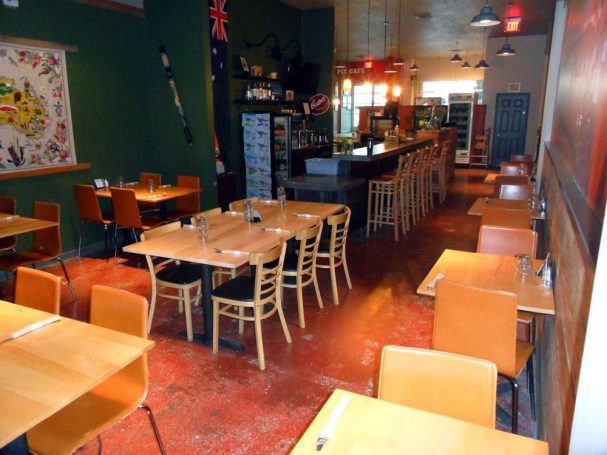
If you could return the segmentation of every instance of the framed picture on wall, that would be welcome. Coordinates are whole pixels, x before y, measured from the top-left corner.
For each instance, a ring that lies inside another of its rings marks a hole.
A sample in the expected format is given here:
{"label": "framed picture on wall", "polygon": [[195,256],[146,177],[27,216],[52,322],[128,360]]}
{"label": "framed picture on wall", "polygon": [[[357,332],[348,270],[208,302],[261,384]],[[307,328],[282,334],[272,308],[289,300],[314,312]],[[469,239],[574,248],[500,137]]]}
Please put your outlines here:
{"label": "framed picture on wall", "polygon": [[245,57],[244,56],[240,56],[240,64],[241,62],[242,71],[246,73],[250,73],[250,69],[248,65],[248,63]]}
{"label": "framed picture on wall", "polygon": [[517,93],[521,91],[521,84],[519,83],[509,83],[508,86],[508,92],[515,92]]}

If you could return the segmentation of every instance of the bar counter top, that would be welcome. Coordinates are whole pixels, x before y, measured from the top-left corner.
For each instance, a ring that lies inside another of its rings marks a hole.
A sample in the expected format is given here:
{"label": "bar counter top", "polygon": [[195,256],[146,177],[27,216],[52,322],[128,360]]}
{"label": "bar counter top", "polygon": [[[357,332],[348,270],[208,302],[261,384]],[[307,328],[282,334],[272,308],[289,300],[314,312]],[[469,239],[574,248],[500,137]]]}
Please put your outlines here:
{"label": "bar counter top", "polygon": [[433,144],[433,140],[429,138],[422,139],[405,140],[404,142],[396,143],[386,142],[374,145],[371,154],[368,154],[367,147],[356,148],[352,152],[344,153],[341,152],[332,154],[332,158],[340,160],[362,162],[373,162],[396,156],[402,153]]}

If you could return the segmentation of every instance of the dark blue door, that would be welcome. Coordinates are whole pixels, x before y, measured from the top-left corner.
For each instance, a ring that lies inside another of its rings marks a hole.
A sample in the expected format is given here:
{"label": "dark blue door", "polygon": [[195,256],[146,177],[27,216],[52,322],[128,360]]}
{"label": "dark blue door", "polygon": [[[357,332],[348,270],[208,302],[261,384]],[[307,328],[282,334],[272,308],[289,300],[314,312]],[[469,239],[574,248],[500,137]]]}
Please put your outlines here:
{"label": "dark blue door", "polygon": [[491,158],[491,166],[498,166],[501,161],[509,161],[511,154],[521,154],[525,153],[525,143],[530,93],[498,93],[496,99],[496,109],[493,140],[493,144]]}

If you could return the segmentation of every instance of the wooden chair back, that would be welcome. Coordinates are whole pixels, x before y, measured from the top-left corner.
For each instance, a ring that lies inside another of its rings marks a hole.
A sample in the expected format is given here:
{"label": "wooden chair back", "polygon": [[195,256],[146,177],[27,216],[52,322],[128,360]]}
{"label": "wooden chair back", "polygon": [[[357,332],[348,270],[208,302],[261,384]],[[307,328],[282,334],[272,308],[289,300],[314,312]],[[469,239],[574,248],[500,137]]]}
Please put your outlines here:
{"label": "wooden chair back", "polygon": [[[11,215],[16,215],[16,199],[11,197],[4,196],[0,196],[0,213],[3,213]],[[0,238],[0,251],[8,251],[14,249],[16,245],[17,241],[17,236],[7,236],[9,237]]]}
{"label": "wooden chair back", "polygon": [[61,282],[61,278],[45,271],[22,267],[18,267],[16,273],[15,293],[14,302],[20,305],[54,314],[59,314],[60,306]]}
{"label": "wooden chair back", "polygon": [[267,302],[274,302],[280,295],[278,291],[280,285],[280,281],[286,250],[286,242],[282,243],[271,249],[264,252],[255,252],[250,254],[249,263],[255,269],[254,299],[256,304],[263,304]]}
{"label": "wooden chair back", "polygon": [[152,181],[157,188],[161,185],[161,174],[157,173],[145,172],[140,172],[139,180],[139,184],[142,186],[147,187],[149,181],[152,180]]}
{"label": "wooden chair back", "polygon": [[516,351],[517,299],[515,294],[506,292],[484,289],[453,282],[444,279],[437,281],[436,290],[434,328],[432,346],[435,350],[454,353],[491,361],[495,364],[499,373],[512,377],[516,377]]}
{"label": "wooden chair back", "polygon": [[[56,226],[34,231],[33,236],[33,245],[32,250],[49,258],[56,258],[61,254],[62,248],[60,229],[60,224]],[[34,201],[34,218],[60,223],[60,208],[59,204],[39,201]]]}
{"label": "wooden chair back", "polygon": [[482,225],[479,232],[479,236],[477,246],[477,252],[482,253],[506,256],[513,256],[517,254],[529,254],[532,258],[536,258],[537,250],[537,233],[530,229],[526,229],[486,225]]}
{"label": "wooden chair back", "polygon": [[[184,196],[178,198],[176,204],[176,209],[179,211],[193,213],[200,211],[200,192],[195,193]],[[182,187],[193,188],[200,189],[200,178],[197,176],[193,176],[179,175],[177,179],[177,186]]]}
{"label": "wooden chair back", "polygon": [[378,399],[387,401],[470,422],[495,429],[497,379],[496,365],[489,361],[451,353],[397,346],[385,346],[382,351],[378,390]]}
{"label": "wooden chair back", "polygon": [[528,229],[531,227],[531,215],[529,210],[511,209],[492,207],[485,207],[482,212],[481,225],[489,225],[515,228]]}
{"label": "wooden chair back", "polygon": [[533,158],[531,155],[525,154],[512,154],[510,158],[510,162],[515,163],[531,163],[533,162]]}
{"label": "wooden chair back", "polygon": [[246,198],[234,201],[232,201],[229,205],[229,210],[232,211],[243,211],[244,207],[244,202],[248,200],[249,200],[253,203],[258,202],[258,197],[249,197],[251,198]]}
{"label": "wooden chair back", "polygon": [[120,227],[126,227],[130,228],[143,229],[140,212],[136,197],[135,191],[133,189],[112,187],[110,188],[114,210],[115,222]]}
{"label": "wooden chair back", "polygon": [[[337,258],[345,256],[346,243],[351,215],[351,210],[346,205],[342,213],[328,217],[327,223],[331,228],[331,233],[329,251],[330,256],[339,257]],[[340,262],[336,261],[336,267]]]}
{"label": "wooden chair back", "polygon": [[534,190],[533,186],[526,184],[521,185],[500,185],[499,194],[499,199],[520,200],[527,200],[532,195]]}
{"label": "wooden chair back", "polygon": [[517,185],[529,184],[529,179],[527,176],[515,175],[510,175],[498,174],[495,178],[495,197],[499,197],[499,193],[502,185],[510,184]]}
{"label": "wooden chair back", "polygon": [[93,186],[91,185],[85,185],[75,184],[73,187],[75,197],[79,213],[80,220],[84,222],[96,222],[103,223],[104,221],[98,199]]}
{"label": "wooden chair back", "polygon": [[321,236],[323,224],[321,219],[317,224],[309,228],[296,231],[295,236],[296,239],[299,243],[297,273],[299,275],[303,285],[305,285],[311,281],[313,277],[316,257]]}

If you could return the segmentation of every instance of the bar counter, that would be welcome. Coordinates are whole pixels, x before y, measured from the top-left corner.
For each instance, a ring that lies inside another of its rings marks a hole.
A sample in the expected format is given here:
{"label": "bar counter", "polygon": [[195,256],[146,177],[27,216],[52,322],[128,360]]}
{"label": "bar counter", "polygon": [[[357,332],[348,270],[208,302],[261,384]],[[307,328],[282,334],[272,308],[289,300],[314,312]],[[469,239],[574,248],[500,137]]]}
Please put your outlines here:
{"label": "bar counter", "polygon": [[422,139],[413,139],[398,143],[387,142],[375,144],[370,154],[366,146],[354,149],[353,151],[345,153],[341,152],[333,153],[332,158],[340,160],[359,162],[374,162],[398,156],[403,153],[418,149],[419,148],[432,145],[434,141],[430,138],[424,138]]}

